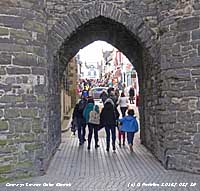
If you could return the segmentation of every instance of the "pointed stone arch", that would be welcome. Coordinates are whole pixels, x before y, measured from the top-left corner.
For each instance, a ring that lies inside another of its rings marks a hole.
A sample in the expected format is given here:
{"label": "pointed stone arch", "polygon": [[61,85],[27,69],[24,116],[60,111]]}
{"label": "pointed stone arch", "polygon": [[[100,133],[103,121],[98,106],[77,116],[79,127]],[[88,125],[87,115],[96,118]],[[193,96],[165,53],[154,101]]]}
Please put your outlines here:
{"label": "pointed stone arch", "polygon": [[90,21],[96,18],[101,17],[107,18],[121,24],[134,35],[135,39],[136,39],[146,48],[151,48],[150,52],[154,58],[155,56],[153,48],[156,44],[156,33],[149,27],[147,25],[143,20],[141,16],[137,14],[130,14],[127,10],[119,8],[116,4],[108,2],[93,2],[87,4],[83,6],[79,9],[64,16],[61,20],[57,21],[49,32],[48,41],[48,48],[55,53],[58,49],[56,48],[61,46],[65,40],[69,39],[80,27],[86,24]]}
{"label": "pointed stone arch", "polygon": [[[7,141],[3,140],[2,145],[6,150],[12,150],[11,157],[8,152],[9,159],[1,162],[8,170],[3,170],[7,178],[17,177],[19,169],[20,177],[24,174],[33,175],[44,173],[53,154],[61,141],[59,90],[59,73],[71,57],[75,55],[77,50],[100,38],[121,49],[134,64],[133,58],[138,56],[138,67],[141,87],[140,102],[141,115],[142,141],[167,168],[183,170],[200,173],[199,159],[200,151],[200,135],[199,131],[200,117],[199,111],[200,103],[200,69],[199,22],[198,3],[188,3],[185,10],[185,2],[175,1],[169,2],[139,0],[96,0],[80,1],[47,0],[49,1],[36,1],[26,4],[22,2],[15,5],[1,3],[2,7],[0,38],[1,47],[0,60],[0,73],[1,77],[0,92],[0,131],[5,134]],[[103,35],[99,33],[93,35],[78,44],[73,44],[77,34],[84,36],[83,30],[87,32],[95,22],[100,28],[104,25],[118,30],[116,35],[121,38],[124,34],[129,41],[123,44],[111,33]],[[32,164],[26,170],[17,166],[26,155]],[[28,126],[27,132],[34,132],[32,137],[24,138],[24,128]],[[14,145],[21,149],[17,152],[13,149]],[[53,21],[56,21],[51,28],[47,29]],[[134,50],[132,44],[138,45]],[[158,29],[158,34],[153,30]],[[127,31],[121,34],[121,30]],[[112,39],[107,38],[109,34]]]}
{"label": "pointed stone arch", "polygon": [[[156,103],[154,99],[158,100],[158,95],[160,95],[160,90],[155,88],[161,86],[157,84],[160,80],[155,80],[159,74],[159,59],[158,42],[156,38],[156,33],[151,30],[140,15],[136,14],[130,14],[127,10],[119,8],[118,6],[112,3],[104,2],[93,2],[85,5],[79,9],[64,16],[61,20],[57,21],[49,32],[47,48],[48,52],[48,61],[50,70],[49,80],[50,88],[54,98],[53,100],[59,100],[58,90],[59,84],[59,80],[65,67],[67,62],[77,53],[80,48],[82,48],[96,40],[103,40],[122,50],[132,63],[135,62],[134,57],[136,57],[138,64],[136,68],[139,74],[139,83],[142,88],[140,101],[142,102],[140,113],[145,114],[140,117],[141,123],[141,134],[143,143],[150,147],[153,152],[162,162],[164,159],[163,152],[160,147],[160,140],[158,140],[157,131],[158,118],[159,112],[157,112]],[[123,44],[110,34],[106,33],[105,35],[100,32],[100,29],[106,27],[112,27],[108,30],[116,29],[117,33],[113,35],[118,35],[122,39],[124,35],[128,40]],[[94,24],[98,24],[101,28],[95,32],[97,33],[85,38],[88,36],[90,29],[92,32]],[[59,108],[57,108],[58,103],[54,103],[54,101],[49,103],[51,108],[54,108],[55,113],[60,113]],[[49,124],[60,123],[52,120]],[[137,48],[130,47],[135,44]],[[126,46],[128,46],[128,51],[126,52]],[[59,128],[57,124],[55,130]],[[147,127],[151,124],[151,128]],[[125,30],[125,33],[120,33]],[[148,93],[151,96],[148,98]],[[84,31],[86,31],[86,36],[84,32]],[[152,76],[155,78],[152,80]]]}

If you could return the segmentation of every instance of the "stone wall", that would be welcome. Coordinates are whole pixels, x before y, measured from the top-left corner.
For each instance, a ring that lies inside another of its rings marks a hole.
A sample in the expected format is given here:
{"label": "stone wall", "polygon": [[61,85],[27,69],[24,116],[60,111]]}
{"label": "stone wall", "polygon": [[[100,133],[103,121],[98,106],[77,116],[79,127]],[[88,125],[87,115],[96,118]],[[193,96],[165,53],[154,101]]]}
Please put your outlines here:
{"label": "stone wall", "polygon": [[[163,164],[167,168],[172,169],[174,168],[199,173],[199,143],[199,56],[199,1],[179,1],[175,0],[165,1],[154,0],[144,1],[80,1],[54,2],[56,1],[47,1],[47,11],[50,15],[48,21],[48,27],[56,33],[57,45],[65,44],[61,51],[66,52],[65,57],[66,61],[81,48],[95,40],[105,40],[118,48],[134,63],[139,74],[140,82],[140,97],[141,135],[142,143],[148,147]],[[98,14],[110,19],[108,26],[104,22],[104,27],[100,26],[94,18],[98,17]],[[121,24],[130,31],[130,36],[120,31],[126,29],[119,29],[116,22]],[[119,30],[116,34],[111,32],[112,29],[116,31]],[[75,36],[79,42],[75,42]],[[59,23],[64,25],[60,28]],[[91,22],[93,27],[89,26]],[[84,39],[80,37],[84,35]]]}
{"label": "stone wall", "polygon": [[96,40],[103,40],[113,45],[125,54],[135,66],[139,75],[140,87],[140,99],[141,137],[142,141],[168,169],[174,168],[199,173],[200,169],[199,154],[200,105],[199,94],[200,85],[199,42],[200,35],[199,22],[199,0],[168,0],[164,1],[154,0],[108,0],[104,1],[84,0],[69,1],[53,0],[40,0],[36,1],[30,0],[23,1],[1,0],[0,6],[0,133],[1,156],[0,181],[10,178],[26,177],[43,173],[49,163],[50,158],[55,151],[61,140],[60,101],[61,83],[62,75],[67,63],[80,49]]}
{"label": "stone wall", "polygon": [[[49,46],[52,52],[57,52],[58,59],[56,62],[59,68],[61,77],[67,61],[78,52],[78,50],[96,40],[103,40],[113,45],[123,52],[135,66],[139,75],[140,83],[140,96],[141,136],[143,144],[147,145],[160,161],[164,160],[164,146],[160,144],[159,137],[162,137],[157,127],[158,125],[159,114],[158,110],[159,106],[158,101],[162,91],[159,79],[160,75],[160,58],[159,51],[160,47],[158,39],[159,32],[158,23],[158,9],[157,4],[153,1],[144,2],[142,1],[127,1],[123,4],[122,1],[91,1],[87,4],[80,1],[75,5],[80,5],[77,7],[73,7],[69,13],[65,12],[66,11],[61,12],[54,8],[54,14],[51,13],[53,3],[55,8],[56,7],[64,10],[65,4],[66,2],[59,3],[55,6],[56,2],[48,1],[48,3],[49,23],[52,23],[52,18],[54,19],[55,23],[53,27],[49,24],[49,28],[52,35],[49,38]],[[69,6],[72,4],[67,2]],[[58,49],[55,47],[61,47]]]}
{"label": "stone wall", "polygon": [[20,178],[40,174],[44,167],[43,159],[48,158],[47,151],[47,138],[48,126],[46,118],[47,110],[47,97],[48,93],[47,82],[47,73],[46,42],[47,33],[46,30],[47,25],[46,14],[42,9],[46,6],[43,0],[34,1],[30,0],[24,1],[0,0],[0,5],[0,147],[1,145],[0,152],[1,157],[0,161],[1,165],[0,170],[0,182],[4,180],[15,178]]}
{"label": "stone wall", "polygon": [[168,1],[168,4],[160,3],[160,7],[161,13],[160,18],[160,23],[161,59],[161,66],[162,93],[161,97],[159,101],[161,106],[160,113],[161,120],[160,121],[160,129],[164,137],[165,152],[164,150],[166,162],[165,164],[167,168],[173,168],[181,170],[185,170],[198,173],[200,172],[199,158],[200,154],[200,130],[199,126],[200,122],[200,82],[200,55],[199,51],[200,35],[200,1],[184,1]]}

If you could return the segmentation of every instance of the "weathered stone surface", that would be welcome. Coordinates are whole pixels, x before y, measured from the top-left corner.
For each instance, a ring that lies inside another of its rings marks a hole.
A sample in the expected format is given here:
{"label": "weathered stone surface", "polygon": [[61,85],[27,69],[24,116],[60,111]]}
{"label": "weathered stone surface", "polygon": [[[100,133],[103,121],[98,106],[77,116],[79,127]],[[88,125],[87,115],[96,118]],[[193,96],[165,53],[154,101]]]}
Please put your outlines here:
{"label": "weathered stone surface", "polygon": [[37,117],[37,113],[38,113],[37,109],[24,109],[19,112],[21,112],[21,116],[26,118],[27,117],[32,118]]}
{"label": "weathered stone surface", "polygon": [[42,23],[38,22],[34,20],[26,20],[24,23],[24,28],[31,31],[37,31],[35,32],[45,33],[45,25]]}
{"label": "weathered stone surface", "polygon": [[11,171],[12,167],[11,165],[3,165],[5,166],[0,166],[0,172],[1,174],[6,173]]}
{"label": "weathered stone surface", "polygon": [[21,135],[16,137],[15,140],[17,143],[30,143],[34,142],[35,138],[35,135],[33,134],[28,133],[28,134]]}
{"label": "weathered stone surface", "polygon": [[22,97],[20,96],[9,95],[5,95],[5,96],[0,97],[0,102],[2,103],[6,103],[21,102],[22,101]]}
{"label": "weathered stone surface", "polygon": [[32,74],[41,75],[43,75],[47,73],[47,70],[45,68],[37,67],[32,67]]}
{"label": "weathered stone surface", "polygon": [[0,66],[0,75],[6,75],[6,68],[4,66]]}
{"label": "weathered stone surface", "polygon": [[25,146],[25,150],[29,151],[33,151],[39,149],[43,148],[42,147],[42,145],[37,143],[33,144],[26,144]]}
{"label": "weathered stone surface", "polygon": [[21,53],[19,54],[15,54],[13,61],[14,66],[15,65],[24,66],[31,66],[36,65],[36,67],[38,63],[37,60],[37,56],[31,54]]}
{"label": "weathered stone surface", "polygon": [[180,34],[176,37],[176,41],[179,42],[185,42],[190,40],[190,34],[188,31],[187,33],[185,32]]}
{"label": "weathered stone surface", "polygon": [[199,27],[199,17],[188,17],[190,18],[186,18],[178,20],[177,25],[177,30],[180,31],[188,31],[196,29],[200,28]]}
{"label": "weathered stone surface", "polygon": [[14,74],[18,75],[23,74],[30,74],[31,72],[29,68],[14,67],[10,67],[8,68],[7,69],[7,73],[11,75]]}
{"label": "weathered stone surface", "polygon": [[194,139],[193,138],[194,145],[199,147],[200,145],[200,133],[196,133],[198,134],[195,134]]}
{"label": "weathered stone surface", "polygon": [[29,32],[25,30],[10,30],[10,35],[12,39],[23,39],[27,41],[28,40],[32,40],[32,33]]}
{"label": "weathered stone surface", "polygon": [[16,133],[29,133],[31,132],[32,124],[30,120],[24,119],[17,119],[13,120],[10,120],[10,129],[15,130]]}
{"label": "weathered stone surface", "polygon": [[11,86],[10,85],[0,84],[0,89],[2,89],[7,92],[7,91],[11,91]]}
{"label": "weathered stone surface", "polygon": [[199,91],[200,89],[200,79],[197,79],[196,82],[196,87]]}
{"label": "weathered stone surface", "polygon": [[40,120],[41,119],[34,119],[32,125],[32,131],[36,133],[40,133],[45,131],[44,130],[42,127],[42,124]]}
{"label": "weathered stone surface", "polygon": [[7,53],[0,53],[0,65],[7,65],[11,64],[11,55]]}
{"label": "weathered stone surface", "polygon": [[[50,0],[46,3],[42,0],[36,1],[32,0],[24,1],[1,0],[0,5],[0,116],[0,130],[7,136],[14,136],[6,142],[2,139],[0,143],[3,147],[0,152],[11,155],[10,162],[16,157],[20,159],[20,163],[11,168],[20,171],[18,177],[25,176],[22,166],[23,161],[27,172],[35,170],[34,174],[38,174],[38,158],[43,154],[46,158],[47,162],[60,142],[61,137],[60,126],[60,79],[68,61],[77,53],[79,49],[96,40],[104,40],[118,48],[131,60],[138,72],[140,88],[140,122],[142,142],[150,149],[163,164],[166,162],[165,150],[170,150],[170,156],[168,168],[172,168],[194,172],[198,166],[191,153],[199,154],[198,134],[199,130],[200,82],[200,58],[199,29],[200,25],[199,2],[178,1],[130,0],[86,1],[78,0],[74,1]],[[26,143],[19,153],[16,143]],[[27,156],[30,160],[30,164],[25,161]],[[2,166],[7,163],[3,161]]]}
{"label": "weathered stone surface", "polygon": [[0,27],[0,36],[6,36],[10,33],[9,32],[8,28]]}
{"label": "weathered stone surface", "polygon": [[1,140],[0,138],[0,146],[5,146],[6,145],[8,141],[6,140]]}
{"label": "weathered stone surface", "polygon": [[28,95],[23,95],[23,101],[26,102],[35,102],[36,100],[36,96],[32,95],[30,95],[26,94]]}
{"label": "weathered stone surface", "polygon": [[200,57],[192,57],[190,58],[186,58],[184,61],[183,65],[186,67],[188,67],[199,66],[200,58]]}
{"label": "weathered stone surface", "polygon": [[200,38],[200,30],[194,30],[192,33],[192,40],[199,40]]}
{"label": "weathered stone surface", "polygon": [[0,131],[3,131],[8,130],[8,123],[9,122],[5,121],[0,120]]}
{"label": "weathered stone surface", "polygon": [[16,16],[0,16],[0,23],[3,23],[3,26],[8,27],[19,29],[22,29],[24,21],[23,22],[23,18]]}
{"label": "weathered stone surface", "polygon": [[0,110],[0,118],[3,117],[3,110]]}
{"label": "weathered stone surface", "polygon": [[199,69],[195,70],[192,70],[191,73],[193,76],[198,75],[200,75],[200,69],[198,70]]}
{"label": "weathered stone surface", "polygon": [[16,118],[20,116],[20,113],[18,109],[7,109],[9,110],[5,110],[5,118],[8,119],[12,118]]}

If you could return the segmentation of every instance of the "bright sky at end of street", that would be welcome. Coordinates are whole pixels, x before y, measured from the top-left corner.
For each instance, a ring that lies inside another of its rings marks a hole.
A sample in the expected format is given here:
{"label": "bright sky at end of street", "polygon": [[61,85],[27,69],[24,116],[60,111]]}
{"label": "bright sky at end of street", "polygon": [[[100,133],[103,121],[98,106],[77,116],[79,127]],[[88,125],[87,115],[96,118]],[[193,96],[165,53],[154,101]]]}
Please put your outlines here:
{"label": "bright sky at end of street", "polygon": [[113,50],[114,47],[106,42],[104,41],[96,41],[92,43],[82,49],[79,50],[78,54],[80,55],[80,59],[83,63],[86,62],[90,64],[91,63],[95,64],[99,61],[101,60],[102,56],[102,50],[106,51],[107,50]]}

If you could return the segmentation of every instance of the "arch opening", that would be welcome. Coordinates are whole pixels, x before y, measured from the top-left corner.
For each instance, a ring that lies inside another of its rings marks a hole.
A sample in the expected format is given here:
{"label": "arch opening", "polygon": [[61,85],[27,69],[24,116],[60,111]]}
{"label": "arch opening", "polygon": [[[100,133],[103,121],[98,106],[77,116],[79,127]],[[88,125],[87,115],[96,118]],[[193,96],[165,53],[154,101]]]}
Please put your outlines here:
{"label": "arch opening", "polygon": [[[57,121],[50,120],[50,125],[55,124],[53,132],[60,132],[60,109],[60,88],[60,83],[63,77],[63,72],[69,62],[76,54],[80,49],[97,40],[105,41],[117,48],[127,57],[134,66],[138,74],[140,91],[139,111],[140,115],[141,142],[151,150],[160,161],[165,161],[163,151],[164,149],[162,143],[163,138],[159,129],[158,118],[159,120],[158,99],[160,95],[159,74],[159,66],[157,62],[157,56],[153,57],[150,54],[150,50],[143,44],[141,39],[137,37],[123,25],[111,19],[106,18],[102,16],[99,16],[78,27],[74,33],[64,39],[62,45],[58,49],[57,53],[54,57],[52,65],[54,69],[52,73],[54,76],[49,79],[50,83],[50,88],[55,101],[48,103],[51,105],[54,112],[57,117],[52,117],[57,119]],[[58,138],[60,141],[60,135],[57,134]],[[52,144],[56,144],[53,140]],[[52,138],[48,139],[52,141]]]}

